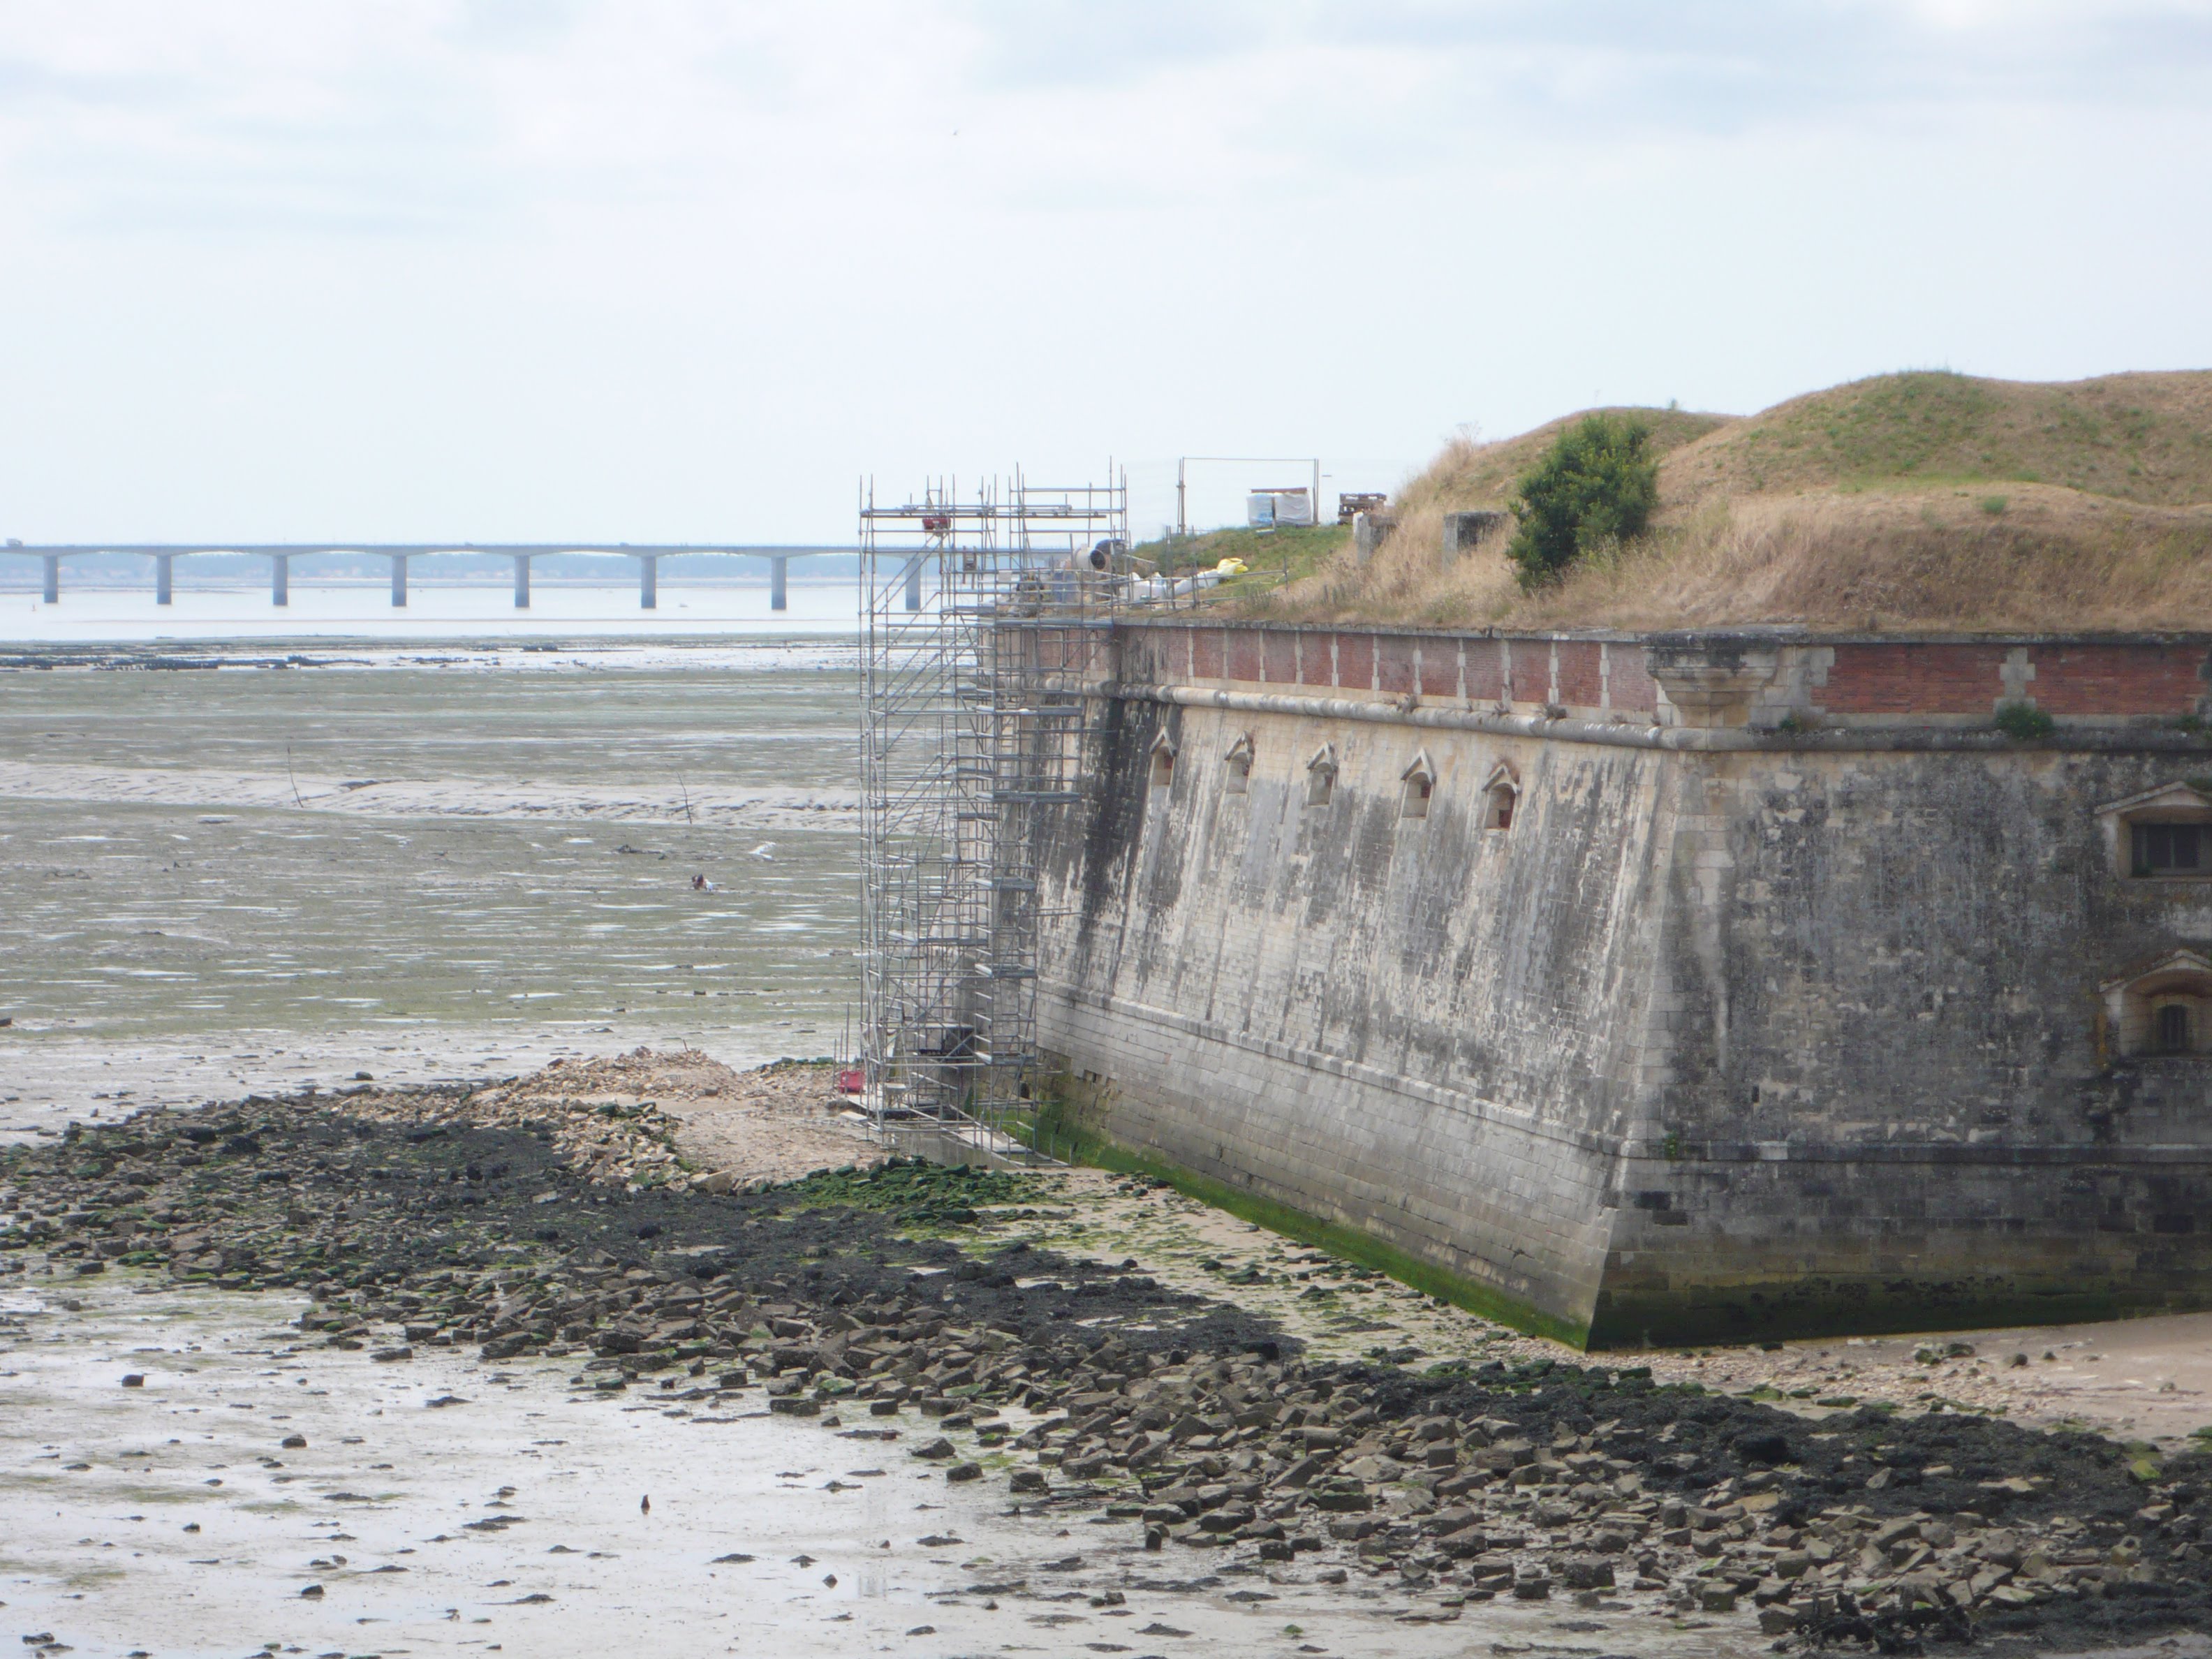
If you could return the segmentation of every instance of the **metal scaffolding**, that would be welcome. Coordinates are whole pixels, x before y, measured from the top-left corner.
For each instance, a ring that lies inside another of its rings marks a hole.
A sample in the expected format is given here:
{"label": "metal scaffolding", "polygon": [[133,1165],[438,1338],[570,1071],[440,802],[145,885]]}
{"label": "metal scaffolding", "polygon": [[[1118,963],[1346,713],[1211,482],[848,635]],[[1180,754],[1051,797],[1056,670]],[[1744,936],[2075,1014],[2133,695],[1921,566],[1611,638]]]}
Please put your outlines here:
{"label": "metal scaffolding", "polygon": [[879,504],[869,483],[859,510],[861,566],[863,880],[861,1050],[866,1107],[880,1136],[909,1152],[975,1161],[1026,1161],[1033,1155],[1015,1133],[1036,1060],[1039,817],[1077,799],[1072,780],[1085,704],[1072,684],[1102,646],[1128,559],[1127,478],[1109,469],[1108,485],[1038,487],[1015,475],[980,483],[965,499],[949,477],[898,505]]}

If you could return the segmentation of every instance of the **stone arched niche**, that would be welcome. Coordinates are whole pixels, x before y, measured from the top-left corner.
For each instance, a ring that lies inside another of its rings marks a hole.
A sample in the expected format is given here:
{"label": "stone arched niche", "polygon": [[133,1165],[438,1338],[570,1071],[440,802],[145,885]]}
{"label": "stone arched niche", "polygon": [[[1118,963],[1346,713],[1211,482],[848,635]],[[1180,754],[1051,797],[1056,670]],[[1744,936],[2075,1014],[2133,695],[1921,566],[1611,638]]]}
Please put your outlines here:
{"label": "stone arched niche", "polygon": [[1248,793],[1249,776],[1255,754],[1255,746],[1250,732],[1239,734],[1224,756],[1224,793],[1231,795],[1243,795]]}
{"label": "stone arched niche", "polygon": [[2122,1058],[2212,1057],[2212,962],[2195,951],[2176,950],[2124,975],[2108,981],[2101,987],[2115,1052]]}
{"label": "stone arched niche", "polygon": [[1332,800],[1339,769],[1337,757],[1333,744],[1323,744],[1308,761],[1305,804],[1309,806],[1327,806]]}
{"label": "stone arched niche", "polygon": [[1177,747],[1164,732],[1155,738],[1150,751],[1149,775],[1150,787],[1156,790],[1165,790],[1172,785]]}
{"label": "stone arched niche", "polygon": [[1436,782],[1436,773],[1426,750],[1418,751],[1410,765],[1401,773],[1401,817],[1407,818],[1425,818]]}
{"label": "stone arched niche", "polygon": [[1517,776],[1510,764],[1501,761],[1493,767],[1485,784],[1483,800],[1482,828],[1507,833],[1511,830],[1517,813],[1520,787]]}

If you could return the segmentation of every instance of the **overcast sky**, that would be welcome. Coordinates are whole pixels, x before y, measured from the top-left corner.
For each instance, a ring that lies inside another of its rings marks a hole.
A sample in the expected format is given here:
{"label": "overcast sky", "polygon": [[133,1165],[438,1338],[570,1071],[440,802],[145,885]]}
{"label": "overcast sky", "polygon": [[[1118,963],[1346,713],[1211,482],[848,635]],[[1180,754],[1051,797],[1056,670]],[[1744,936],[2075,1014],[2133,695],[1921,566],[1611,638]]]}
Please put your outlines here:
{"label": "overcast sky", "polygon": [[1096,476],[1112,457],[1131,465],[1142,531],[1160,520],[1177,454],[1322,455],[1333,488],[1387,488],[1460,428],[1500,437],[1591,402],[1650,402],[1742,411],[1841,379],[1918,365],[2027,379],[2212,364],[2212,0],[1743,0],[980,3],[688,0],[7,0],[0,21],[0,530],[30,541],[191,538],[841,539],[860,475],[895,495],[930,473]]}

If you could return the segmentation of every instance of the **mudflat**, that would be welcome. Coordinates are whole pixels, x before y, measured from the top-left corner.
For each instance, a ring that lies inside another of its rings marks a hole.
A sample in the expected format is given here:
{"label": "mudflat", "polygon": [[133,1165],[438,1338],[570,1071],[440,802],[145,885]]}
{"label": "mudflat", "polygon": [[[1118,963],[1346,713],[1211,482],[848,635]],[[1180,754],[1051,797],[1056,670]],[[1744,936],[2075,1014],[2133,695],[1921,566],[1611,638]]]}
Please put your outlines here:
{"label": "mudflat", "polygon": [[[493,1385],[503,1431],[532,1409],[629,1425],[620,1437],[793,1435],[932,1503],[990,1520],[997,1546],[951,1590],[978,1617],[1079,1620],[1127,1651],[1200,1639],[1199,1607],[1234,1620],[1214,1637],[1240,1651],[1297,1650],[1314,1619],[1364,1622],[1358,1651],[1444,1652],[1538,1629],[1655,1651],[1746,1652],[1770,1644],[2127,1645],[2212,1626],[2212,1576],[2199,1538],[2212,1513],[2212,1460],[2203,1451],[2024,1425],[1960,1395],[2035,1370],[1957,1353],[1897,1365],[1853,1347],[1852,1395],[1719,1386],[1722,1355],[1591,1365],[1133,1181],[884,1164],[740,1184],[685,1150],[686,1124],[648,1096],[730,1087],[695,1056],[675,1055],[665,1090],[635,1053],[491,1085],[272,1097],[189,1113],[160,1110],[4,1152],[9,1279],[44,1308],[112,1316],[125,1280],[174,1310],[204,1295],[234,1310],[262,1297],[258,1357],[367,1413],[398,1408],[361,1380],[452,1370],[460,1404],[411,1408],[479,1422]],[[45,1482],[135,1465],[148,1431],[111,1418],[106,1443],[77,1423],[15,1467]],[[169,1362],[118,1353],[83,1391],[138,1401]],[[743,1098],[793,1092],[835,1124],[826,1077],[789,1067],[744,1082]],[[978,1638],[932,1617],[900,1628],[930,1652]],[[1724,1358],[1790,1377],[1790,1352]],[[73,1344],[35,1341],[25,1313],[17,1343],[42,1362]],[[522,1529],[476,1498],[475,1534]],[[1893,1377],[1939,1381],[1905,1400],[1875,1395]],[[717,1526],[781,1531],[757,1505]],[[787,1575],[745,1596],[799,1595]],[[123,1590],[69,1590],[126,1607]],[[40,1468],[46,1449],[88,1468]]]}

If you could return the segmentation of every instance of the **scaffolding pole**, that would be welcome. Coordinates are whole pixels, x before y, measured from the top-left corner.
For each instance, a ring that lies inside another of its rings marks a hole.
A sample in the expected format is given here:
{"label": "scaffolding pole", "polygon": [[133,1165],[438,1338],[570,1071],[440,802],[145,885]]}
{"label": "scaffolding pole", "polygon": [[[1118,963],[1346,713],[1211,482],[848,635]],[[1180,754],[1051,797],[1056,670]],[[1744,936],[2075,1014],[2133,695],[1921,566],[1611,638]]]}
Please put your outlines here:
{"label": "scaffolding pole", "polygon": [[1037,1155],[1018,1138],[1037,1058],[1038,847],[1051,815],[1073,803],[1085,702],[1073,684],[1101,659],[1118,592],[1128,585],[1127,477],[1109,467],[1108,485],[1034,486],[1020,472],[978,483],[965,497],[951,477],[930,483],[917,499],[879,503],[872,482],[863,486],[860,509],[863,876],[861,1056],[866,1109],[879,1137],[902,1151],[957,1162],[1031,1162]]}

